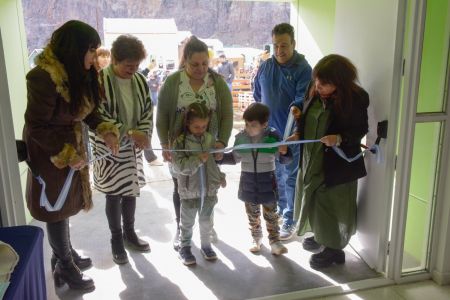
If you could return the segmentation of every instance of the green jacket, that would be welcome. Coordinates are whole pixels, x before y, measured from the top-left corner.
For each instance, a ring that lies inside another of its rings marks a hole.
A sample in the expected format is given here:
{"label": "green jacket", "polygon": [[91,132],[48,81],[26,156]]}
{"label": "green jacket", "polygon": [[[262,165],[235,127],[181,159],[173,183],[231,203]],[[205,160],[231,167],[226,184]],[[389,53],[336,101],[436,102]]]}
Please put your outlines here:
{"label": "green jacket", "polygon": [[[176,139],[176,128],[174,128],[179,91],[180,75],[181,70],[169,75],[160,90],[158,100],[156,122],[156,126],[161,145],[170,144]],[[221,142],[226,146],[230,137],[233,124],[233,113],[232,96],[226,83],[221,76],[211,71],[210,74],[214,82],[214,86],[216,94],[217,107],[216,111],[218,118],[218,126],[219,130],[216,139]]]}

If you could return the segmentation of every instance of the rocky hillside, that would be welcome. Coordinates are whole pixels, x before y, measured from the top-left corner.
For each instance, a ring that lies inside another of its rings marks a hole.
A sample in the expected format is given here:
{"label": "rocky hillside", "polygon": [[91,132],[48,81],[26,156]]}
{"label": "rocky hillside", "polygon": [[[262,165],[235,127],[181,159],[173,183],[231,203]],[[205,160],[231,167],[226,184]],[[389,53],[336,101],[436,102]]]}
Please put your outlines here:
{"label": "rocky hillside", "polygon": [[214,0],[116,0],[112,1],[100,0],[81,1],[63,0],[22,0],[23,6],[29,53],[36,48],[42,48],[47,42],[52,32],[60,25],[69,19],[77,19],[87,22],[98,30],[102,38],[103,34],[103,18],[174,18],[179,30],[189,31],[201,38],[218,38],[227,46],[244,46],[260,48],[271,41],[270,31],[276,23],[289,22],[290,8],[290,3],[279,3],[244,1]]}

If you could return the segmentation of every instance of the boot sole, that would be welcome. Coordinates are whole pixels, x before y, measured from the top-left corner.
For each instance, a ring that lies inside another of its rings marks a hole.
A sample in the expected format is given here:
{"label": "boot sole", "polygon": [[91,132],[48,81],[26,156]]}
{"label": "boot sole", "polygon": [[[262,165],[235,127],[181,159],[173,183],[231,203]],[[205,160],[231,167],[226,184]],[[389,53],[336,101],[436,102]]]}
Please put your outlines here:
{"label": "boot sole", "polygon": [[142,252],[150,252],[151,250],[149,245],[146,245],[148,246],[144,248],[144,247],[141,248],[136,246],[133,244],[125,240],[124,239],[124,244],[128,249],[137,251]]}
{"label": "boot sole", "polygon": [[326,264],[322,263],[318,263],[311,260],[310,261],[310,265],[313,269],[317,269],[326,268],[331,266],[334,264],[340,265],[345,264],[345,256],[343,257],[339,257],[334,259],[330,262]]}

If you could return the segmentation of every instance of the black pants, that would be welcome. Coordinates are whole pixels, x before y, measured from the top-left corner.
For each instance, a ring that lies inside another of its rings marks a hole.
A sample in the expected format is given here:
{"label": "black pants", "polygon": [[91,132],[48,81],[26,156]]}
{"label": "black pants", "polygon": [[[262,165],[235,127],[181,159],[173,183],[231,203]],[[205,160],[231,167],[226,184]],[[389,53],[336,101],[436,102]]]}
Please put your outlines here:
{"label": "black pants", "polygon": [[110,195],[106,195],[106,201],[105,210],[113,240],[118,239],[122,239],[122,233],[121,218],[123,223],[123,231],[128,232],[134,231],[135,216],[136,202],[136,198],[131,196]]}
{"label": "black pants", "polygon": [[176,178],[172,177],[174,184],[173,197],[173,201],[175,212],[176,218],[177,228],[179,228],[180,222],[180,213],[181,207],[180,196],[178,192],[178,181]]}
{"label": "black pants", "polygon": [[68,218],[61,221],[55,222],[47,222],[46,224],[49,243],[56,258],[60,260],[63,265],[69,263],[74,259],[72,259],[70,238],[69,225],[69,220]]}

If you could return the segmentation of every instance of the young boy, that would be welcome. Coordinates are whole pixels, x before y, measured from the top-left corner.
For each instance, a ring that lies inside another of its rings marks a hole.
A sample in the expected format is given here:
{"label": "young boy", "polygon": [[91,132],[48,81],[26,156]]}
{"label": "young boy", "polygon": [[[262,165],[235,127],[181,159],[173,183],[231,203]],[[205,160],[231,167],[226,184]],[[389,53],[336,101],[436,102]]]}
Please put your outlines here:
{"label": "young boy", "polygon": [[[277,208],[278,195],[276,178],[275,173],[275,159],[279,154],[281,163],[288,164],[292,159],[292,155],[287,146],[281,146],[277,148],[267,148],[235,150],[224,155],[223,164],[232,164],[241,162],[241,174],[238,194],[238,198],[244,202],[246,211],[249,221],[251,233],[253,240],[252,246],[249,250],[254,253],[260,251],[262,240],[262,233],[260,216],[262,206],[263,214],[267,228],[269,241],[271,248],[271,253],[275,255],[280,255],[288,251],[286,247],[279,241],[279,230]],[[245,122],[245,129],[238,133],[235,138],[235,146],[243,144],[266,143],[272,143],[279,142],[281,138],[280,134],[273,128],[268,126],[268,122],[270,111],[266,105],[259,103],[252,103],[245,111],[243,115]]]}

